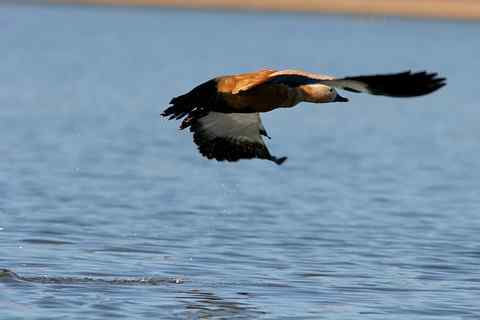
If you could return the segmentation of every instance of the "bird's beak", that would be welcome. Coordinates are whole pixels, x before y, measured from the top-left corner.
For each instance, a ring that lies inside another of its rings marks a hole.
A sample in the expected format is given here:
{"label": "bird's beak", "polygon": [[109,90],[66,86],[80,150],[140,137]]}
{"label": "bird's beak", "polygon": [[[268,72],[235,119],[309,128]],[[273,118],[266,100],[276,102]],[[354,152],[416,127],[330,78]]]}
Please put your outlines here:
{"label": "bird's beak", "polygon": [[332,101],[335,102],[347,102],[350,100],[347,98],[343,97],[338,94],[337,94],[334,100]]}

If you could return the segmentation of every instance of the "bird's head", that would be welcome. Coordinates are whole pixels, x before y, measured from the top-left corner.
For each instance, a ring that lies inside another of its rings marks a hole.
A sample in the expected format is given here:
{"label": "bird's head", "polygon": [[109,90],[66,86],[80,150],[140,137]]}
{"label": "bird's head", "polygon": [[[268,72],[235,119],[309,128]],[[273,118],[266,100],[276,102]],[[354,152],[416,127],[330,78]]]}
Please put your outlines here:
{"label": "bird's head", "polygon": [[304,100],[308,102],[318,103],[339,102],[345,102],[349,101],[347,98],[340,96],[334,88],[321,84],[311,84],[309,85],[305,85],[301,88],[303,92]]}

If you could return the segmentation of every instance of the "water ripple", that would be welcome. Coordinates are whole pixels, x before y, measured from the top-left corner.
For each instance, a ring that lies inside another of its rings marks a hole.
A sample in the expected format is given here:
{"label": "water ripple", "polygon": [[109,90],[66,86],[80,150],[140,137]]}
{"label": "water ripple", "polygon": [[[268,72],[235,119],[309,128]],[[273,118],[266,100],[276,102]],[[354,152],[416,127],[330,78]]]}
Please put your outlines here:
{"label": "water ripple", "polygon": [[36,276],[21,276],[8,269],[0,269],[0,282],[21,282],[47,284],[66,284],[70,285],[81,284],[97,284],[120,285],[136,285],[155,286],[169,284],[183,284],[184,280],[180,278],[164,278],[152,277],[130,278],[125,279],[121,278],[107,279],[103,278],[81,277],[68,277]]}

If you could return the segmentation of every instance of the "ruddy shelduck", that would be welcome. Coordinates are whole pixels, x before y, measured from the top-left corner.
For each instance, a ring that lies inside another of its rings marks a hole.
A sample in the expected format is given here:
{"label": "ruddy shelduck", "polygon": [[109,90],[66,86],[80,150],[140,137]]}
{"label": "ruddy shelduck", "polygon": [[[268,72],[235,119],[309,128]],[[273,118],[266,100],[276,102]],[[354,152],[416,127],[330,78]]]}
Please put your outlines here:
{"label": "ruddy shelduck", "polygon": [[189,128],[200,153],[209,159],[232,161],[256,158],[270,160],[280,165],[288,158],[271,156],[262,136],[269,137],[261,122],[260,113],[272,111],[277,108],[290,108],[302,102],[320,103],[337,102],[347,102],[348,100],[337,93],[336,88],[358,93],[363,92],[370,94],[397,97],[415,97],[432,93],[445,85],[445,78],[438,77],[436,73],[406,71],[400,73],[345,77],[339,78],[296,70],[283,70],[279,71],[267,69],[248,73],[216,77],[196,87],[189,92],[172,99],[169,106],[161,115],[172,119],[184,119],[179,129]]}

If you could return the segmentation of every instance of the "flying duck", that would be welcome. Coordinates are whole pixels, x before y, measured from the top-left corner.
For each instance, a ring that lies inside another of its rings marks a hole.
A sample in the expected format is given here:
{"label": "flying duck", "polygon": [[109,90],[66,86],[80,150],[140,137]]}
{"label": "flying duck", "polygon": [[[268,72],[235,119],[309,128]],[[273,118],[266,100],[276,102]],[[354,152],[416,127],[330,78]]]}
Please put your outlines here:
{"label": "flying duck", "polygon": [[415,97],[432,93],[445,85],[445,78],[438,77],[437,73],[417,72],[408,71],[399,73],[355,76],[339,78],[297,70],[272,70],[268,69],[254,72],[216,77],[195,87],[189,92],[172,99],[169,107],[165,109],[161,115],[170,119],[183,119],[179,129],[189,128],[193,135],[193,140],[201,154],[209,159],[232,161],[256,158],[273,161],[280,166],[288,157],[274,157],[266,146],[262,136],[269,137],[261,121],[260,113],[272,111],[277,108],[290,108],[302,102],[318,103],[339,102],[347,102],[348,99],[338,94],[336,88],[352,92],[395,97]]}

